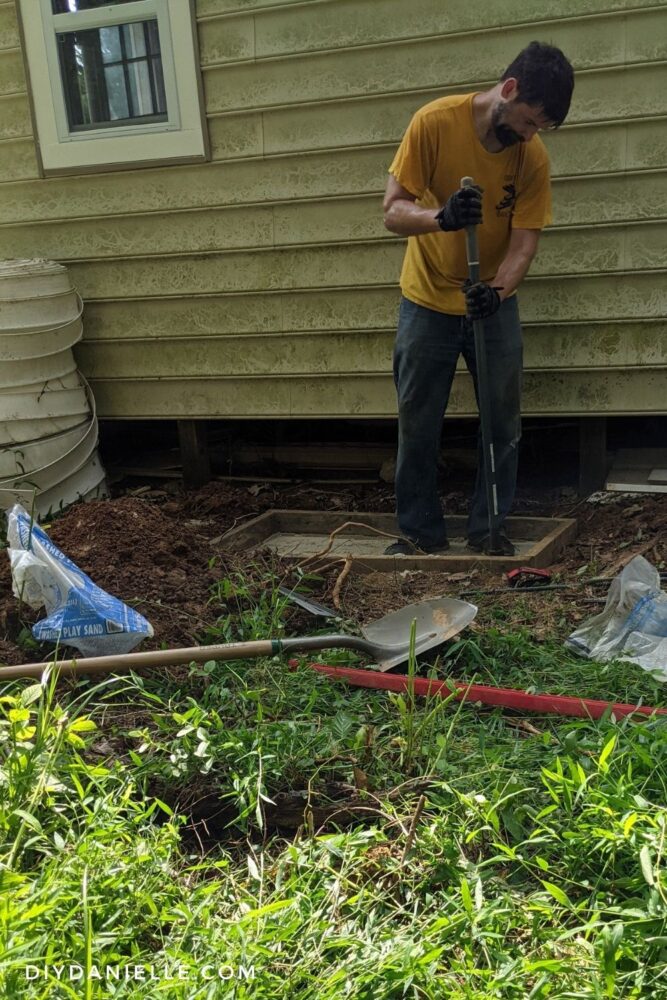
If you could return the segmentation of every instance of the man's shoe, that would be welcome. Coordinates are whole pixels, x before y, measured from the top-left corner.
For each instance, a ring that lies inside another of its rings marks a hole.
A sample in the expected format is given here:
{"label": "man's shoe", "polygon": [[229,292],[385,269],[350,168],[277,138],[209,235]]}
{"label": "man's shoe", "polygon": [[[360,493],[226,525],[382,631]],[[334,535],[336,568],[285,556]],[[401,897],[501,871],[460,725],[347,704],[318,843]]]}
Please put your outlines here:
{"label": "man's shoe", "polygon": [[[497,548],[493,555],[512,556],[516,554],[516,549],[504,531],[500,531],[497,535]],[[489,544],[490,536],[488,535],[479,538],[470,538],[468,541],[468,549],[479,553],[489,554]]]}
{"label": "man's shoe", "polygon": [[423,547],[423,551],[427,554],[432,555],[440,554],[446,552],[450,548],[449,541],[445,540],[437,545],[433,546]]}
{"label": "man's shoe", "polygon": [[394,556],[399,555],[416,555],[420,552],[419,548],[408,539],[406,538],[401,538],[388,546],[384,551],[384,555]]}
{"label": "man's shoe", "polygon": [[421,546],[417,543],[413,542],[406,538],[402,538],[393,543],[386,548],[384,552],[385,555],[410,555],[439,554],[449,550],[449,542],[446,540],[436,546]]}

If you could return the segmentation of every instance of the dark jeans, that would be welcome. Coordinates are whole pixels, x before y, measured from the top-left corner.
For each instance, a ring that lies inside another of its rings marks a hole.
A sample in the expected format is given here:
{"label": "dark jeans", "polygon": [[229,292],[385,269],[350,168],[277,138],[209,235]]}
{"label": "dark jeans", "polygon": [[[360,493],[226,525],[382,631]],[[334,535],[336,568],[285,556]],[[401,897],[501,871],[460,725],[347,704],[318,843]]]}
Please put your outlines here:
{"label": "dark jeans", "polygon": [[[447,533],[437,486],[437,461],[443,422],[458,358],[462,354],[473,379],[477,395],[477,377],[472,324],[466,317],[439,313],[402,298],[394,355],[394,375],[399,405],[399,439],[395,486],[399,528],[405,536],[427,547],[440,546],[446,539]],[[522,337],[517,302],[514,296],[506,300],[494,315],[484,320],[489,394],[492,418],[500,525],[508,514],[514,498],[521,424],[520,414],[522,358]],[[468,539],[477,541],[489,533],[480,435],[478,443],[478,470],[467,527]]]}

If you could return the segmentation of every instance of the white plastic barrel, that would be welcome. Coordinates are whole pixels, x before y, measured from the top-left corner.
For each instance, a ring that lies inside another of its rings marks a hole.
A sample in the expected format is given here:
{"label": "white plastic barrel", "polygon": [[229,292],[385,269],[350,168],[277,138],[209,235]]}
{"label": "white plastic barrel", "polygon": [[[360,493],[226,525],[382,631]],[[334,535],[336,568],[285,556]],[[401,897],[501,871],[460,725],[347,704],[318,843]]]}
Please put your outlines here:
{"label": "white plastic barrel", "polygon": [[71,347],[82,337],[82,304],[65,267],[52,261],[36,260],[0,261],[0,431],[0,491],[32,490],[36,515],[44,517],[76,500],[107,495],[104,471],[97,455],[98,429],[92,392],[77,369]]}
{"label": "white plastic barrel", "polygon": [[77,373],[76,363],[70,348],[53,354],[23,360],[6,360],[0,366],[0,392],[10,392],[25,391],[25,387],[58,379],[62,379]]}
{"label": "white plastic barrel", "polygon": [[90,419],[87,414],[85,419],[76,426],[49,436],[35,439],[20,445],[0,445],[0,481],[17,478],[23,475],[26,469],[38,469],[49,464],[53,454],[66,454],[76,445],[87,431],[90,424]]}
{"label": "white plastic barrel", "polygon": [[0,361],[17,361],[48,356],[73,347],[82,338],[83,326],[79,316],[73,320],[69,320],[61,325],[50,328],[37,328],[27,327],[23,330],[3,330],[0,326]]}

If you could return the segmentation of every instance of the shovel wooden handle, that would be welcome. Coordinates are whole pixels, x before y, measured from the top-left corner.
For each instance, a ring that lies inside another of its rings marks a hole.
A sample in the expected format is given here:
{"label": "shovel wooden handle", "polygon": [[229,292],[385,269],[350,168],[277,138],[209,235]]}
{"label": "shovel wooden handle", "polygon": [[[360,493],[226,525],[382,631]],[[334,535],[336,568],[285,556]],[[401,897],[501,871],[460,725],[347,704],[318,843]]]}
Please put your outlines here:
{"label": "shovel wooden handle", "polygon": [[[185,664],[276,656],[282,654],[306,651],[311,652],[329,648],[348,648],[376,657],[396,652],[396,647],[385,648],[358,637],[341,634],[263,640],[140,652],[63,660],[56,660],[12,666],[0,667],[0,682],[29,677],[40,678],[48,666],[58,670],[60,676],[106,673],[116,673],[150,667],[165,667]],[[410,644],[405,643],[406,659]]]}
{"label": "shovel wooden handle", "polygon": [[25,677],[40,677],[48,666],[56,667],[61,675],[72,675],[120,672],[147,667],[160,667],[173,666],[193,662],[199,663],[215,660],[243,659],[277,655],[283,649],[280,640],[261,640],[220,645],[188,647],[169,650],[157,650],[123,654],[25,664],[0,668],[0,682]]}

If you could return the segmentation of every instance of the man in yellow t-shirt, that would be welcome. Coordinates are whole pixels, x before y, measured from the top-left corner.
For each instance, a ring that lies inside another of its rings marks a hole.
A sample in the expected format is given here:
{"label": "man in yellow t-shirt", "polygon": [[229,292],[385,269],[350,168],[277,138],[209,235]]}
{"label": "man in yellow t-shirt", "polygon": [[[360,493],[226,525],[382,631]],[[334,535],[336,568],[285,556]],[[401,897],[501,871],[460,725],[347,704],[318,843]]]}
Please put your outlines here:
{"label": "man in yellow t-shirt", "polygon": [[[399,442],[396,475],[397,515],[403,537],[386,550],[389,555],[444,551],[448,546],[446,528],[437,487],[437,460],[442,424],[459,355],[463,355],[478,391],[472,319],[483,319],[484,326],[500,520],[500,545],[505,555],[515,551],[502,526],[514,499],[520,426],[522,338],[515,292],[536,253],[540,232],[551,220],[549,157],[536,132],[560,126],[568,113],[574,82],[572,67],[560,49],[533,41],[510,65],[497,84],[485,92],[440,98],[418,110],[412,119],[392,163],[384,202],[385,224],[390,231],[409,237],[401,278],[402,297],[394,356],[394,373],[399,405]],[[481,457],[467,526],[468,546],[475,551],[488,551],[488,510]],[[479,225],[480,282],[469,285],[464,230],[467,225]],[[462,176],[473,176],[476,187],[460,189]]]}

